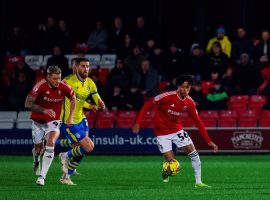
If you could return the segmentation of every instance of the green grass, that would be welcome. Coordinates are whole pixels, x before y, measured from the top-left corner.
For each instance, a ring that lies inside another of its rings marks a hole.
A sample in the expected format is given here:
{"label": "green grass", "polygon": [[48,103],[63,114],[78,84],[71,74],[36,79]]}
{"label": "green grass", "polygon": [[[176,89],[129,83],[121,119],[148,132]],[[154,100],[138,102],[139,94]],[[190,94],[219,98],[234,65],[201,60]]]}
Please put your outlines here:
{"label": "green grass", "polygon": [[154,199],[163,200],[173,199],[190,200],[194,199],[205,200],[243,200],[241,199],[259,200],[270,199],[270,155],[227,156],[201,156],[203,180],[206,184],[212,185],[212,189],[195,189],[193,171],[191,167],[190,159],[186,156],[182,155],[177,157],[181,165],[181,170],[179,175],[171,178],[169,183],[163,183],[160,176],[162,156],[86,156],[78,170],[82,176],[73,176],[72,179],[78,186],[72,186],[60,185],[59,180],[61,173],[60,166],[58,158],[56,157],[47,176],[45,187],[35,186],[36,177],[32,173],[32,157],[4,156],[0,156],[0,200],[19,199],[23,199],[52,200],[57,199],[62,200],[76,199],[119,200],[123,199],[128,200],[138,199],[143,200]]}

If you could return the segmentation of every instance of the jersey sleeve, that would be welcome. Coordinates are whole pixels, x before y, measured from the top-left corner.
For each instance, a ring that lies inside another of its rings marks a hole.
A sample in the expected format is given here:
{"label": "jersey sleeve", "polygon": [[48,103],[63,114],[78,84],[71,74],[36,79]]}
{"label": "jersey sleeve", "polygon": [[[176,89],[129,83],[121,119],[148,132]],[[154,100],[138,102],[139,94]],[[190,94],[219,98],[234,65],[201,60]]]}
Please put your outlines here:
{"label": "jersey sleeve", "polygon": [[98,104],[98,100],[101,99],[101,98],[97,90],[96,84],[92,81],[91,81],[90,85],[91,83],[90,88],[91,88],[90,95],[94,101],[97,106]]}
{"label": "jersey sleeve", "polygon": [[75,93],[72,89],[71,86],[70,86],[65,82],[63,80],[64,90],[63,88],[65,96],[70,99],[76,98],[75,97]]}
{"label": "jersey sleeve", "polygon": [[45,81],[46,80],[42,80],[40,81],[34,85],[32,89],[29,93],[29,95],[34,96],[32,97],[36,97],[42,92],[43,88],[43,84]]}
{"label": "jersey sleeve", "polygon": [[207,144],[211,142],[211,141],[206,130],[204,125],[199,116],[197,111],[196,106],[193,100],[190,100],[189,113],[191,117],[194,121],[196,126],[199,130],[200,133],[203,137]]}

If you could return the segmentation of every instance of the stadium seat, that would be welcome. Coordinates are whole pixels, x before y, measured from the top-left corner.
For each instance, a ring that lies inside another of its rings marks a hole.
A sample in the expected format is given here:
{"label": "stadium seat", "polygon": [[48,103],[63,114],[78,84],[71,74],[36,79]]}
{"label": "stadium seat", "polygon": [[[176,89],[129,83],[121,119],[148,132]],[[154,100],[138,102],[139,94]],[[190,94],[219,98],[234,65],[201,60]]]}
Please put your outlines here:
{"label": "stadium seat", "polygon": [[236,104],[230,104],[228,108],[228,109],[232,111],[236,111],[237,113],[242,112],[248,111],[247,110],[247,105],[243,103],[244,104],[238,103]]}
{"label": "stadium seat", "polygon": [[220,117],[219,115],[220,119],[237,119],[238,117],[238,115],[236,111],[230,110],[221,110],[220,113]]}
{"label": "stadium seat", "polygon": [[135,111],[119,111],[117,116],[118,118],[131,119],[135,119],[137,115],[137,112]]}
{"label": "stadium seat", "polygon": [[29,65],[33,70],[37,70],[42,66],[43,62],[43,56],[41,55],[29,55],[25,56],[25,63]]}
{"label": "stadium seat", "polygon": [[267,98],[266,96],[256,95],[252,95],[251,97],[250,95],[249,110],[255,110],[259,112],[266,103],[267,102]]}
{"label": "stadium seat", "polygon": [[100,81],[104,84],[106,83],[106,81],[107,77],[110,72],[110,69],[108,68],[95,68],[97,69],[93,69],[91,73],[99,75],[98,76]]}
{"label": "stadium seat", "polygon": [[183,128],[190,127],[194,127],[195,125],[193,120],[189,117],[183,117],[181,120],[183,127]]}
{"label": "stadium seat", "polygon": [[201,85],[202,91],[206,96],[208,94],[210,90],[214,88],[214,82],[212,81],[201,81]]}
{"label": "stadium seat", "polygon": [[247,95],[233,95],[229,97],[229,105],[236,104],[243,104],[247,105],[249,102],[249,96]]}
{"label": "stadium seat", "polygon": [[201,110],[199,114],[201,118],[210,119],[218,119],[219,117],[219,111],[217,110]]}
{"label": "stadium seat", "polygon": [[116,117],[116,112],[114,111],[100,111],[102,112],[98,112],[97,117],[97,118],[102,119],[115,119]]}
{"label": "stadium seat", "polygon": [[110,118],[100,118],[102,119],[97,118],[96,123],[96,128],[114,128],[114,119]]}
{"label": "stadium seat", "polygon": [[89,59],[90,63],[90,66],[93,68],[98,68],[96,67],[100,65],[100,61],[101,57],[99,54],[87,54],[86,53],[85,58]]}
{"label": "stadium seat", "polygon": [[118,118],[116,121],[116,127],[119,128],[132,128],[134,124],[135,119],[131,118]]}
{"label": "stadium seat", "polygon": [[270,118],[266,119],[263,119],[259,120],[259,127],[270,127]]}
{"label": "stadium seat", "polygon": [[88,122],[88,126],[91,128],[94,128],[95,126],[95,121],[97,116],[97,112],[89,111],[84,111],[84,113]]}
{"label": "stadium seat", "polygon": [[251,110],[246,110],[248,111],[239,112],[238,114],[239,120],[244,120],[249,119],[247,120],[252,119],[253,121],[253,119],[257,120],[259,117],[257,113],[255,111]]}
{"label": "stadium seat", "polygon": [[31,113],[31,111],[22,111],[18,112],[18,117],[16,118],[21,119],[30,119]]}
{"label": "stadium seat", "polygon": [[45,78],[44,70],[43,69],[39,69],[37,70],[33,70],[35,71],[35,75],[36,81],[37,82],[44,78]]}
{"label": "stadium seat", "polygon": [[201,118],[201,119],[203,122],[206,128],[207,127],[216,127],[217,125],[217,120],[212,118],[213,119],[209,118]]}
{"label": "stadium seat", "polygon": [[0,129],[10,129],[14,128],[14,123],[17,118],[17,112],[15,111],[0,111]]}
{"label": "stadium seat", "polygon": [[32,120],[30,119],[20,118],[19,120],[19,117],[16,121],[16,128],[19,129],[31,129],[32,127]]}
{"label": "stadium seat", "polygon": [[220,119],[218,122],[218,127],[236,127],[237,126],[237,122],[235,119],[231,119],[227,118],[229,119],[222,118],[224,119]]}
{"label": "stadium seat", "polygon": [[270,119],[270,110],[262,110],[260,114],[260,119]]}
{"label": "stadium seat", "polygon": [[239,127],[257,127],[257,120],[255,119],[239,119],[238,124]]}
{"label": "stadium seat", "polygon": [[103,54],[101,57],[100,63],[100,67],[103,68],[107,68],[111,69],[115,67],[116,60],[117,56],[116,54]]}

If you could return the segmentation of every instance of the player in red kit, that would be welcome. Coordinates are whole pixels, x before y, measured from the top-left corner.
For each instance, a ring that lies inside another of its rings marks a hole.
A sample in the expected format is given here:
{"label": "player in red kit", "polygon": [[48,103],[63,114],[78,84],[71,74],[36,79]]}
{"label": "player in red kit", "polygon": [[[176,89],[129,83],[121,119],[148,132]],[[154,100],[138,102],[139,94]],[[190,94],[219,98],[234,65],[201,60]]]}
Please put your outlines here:
{"label": "player in red kit", "polygon": [[[212,142],[208,135],[204,125],[200,119],[196,109],[196,105],[190,96],[188,95],[190,91],[191,85],[193,81],[191,75],[182,75],[177,78],[177,85],[178,87],[176,91],[166,92],[161,94],[157,96],[151,101],[145,103],[143,107],[139,113],[135,124],[133,128],[133,133],[138,133],[140,130],[140,125],[146,111],[151,109],[151,108],[155,107],[155,115],[154,122],[155,126],[154,130],[154,134],[157,138],[157,143],[160,151],[168,162],[172,161],[176,158],[172,150],[172,142],[179,148],[183,148],[184,152],[188,154],[191,159],[192,165],[194,172],[196,182],[194,187],[211,187],[201,182],[201,163],[198,152],[196,150],[192,141],[187,132],[183,130],[183,127],[181,121],[181,114],[187,111],[194,121],[204,139],[209,146],[212,147],[214,152],[218,152],[218,146]],[[169,178],[167,174],[163,172],[162,177],[164,182],[168,182]]]}
{"label": "player in red kit", "polygon": [[[43,186],[46,175],[53,160],[54,156],[54,149],[55,143],[59,136],[60,119],[61,109],[64,97],[68,97],[70,100],[70,111],[68,119],[65,123],[69,124],[69,125],[73,124],[73,115],[76,103],[75,102],[76,100],[74,91],[68,85],[61,81],[61,69],[57,66],[49,66],[47,70],[47,74],[46,79],[42,79],[42,80],[35,84],[33,88],[26,98],[25,105],[26,108],[32,111],[31,118],[33,120],[32,125],[32,135],[34,146],[33,152],[34,162],[34,169],[35,173],[39,176],[36,182],[39,185]],[[42,163],[41,172],[39,173],[40,160],[40,156],[44,139],[46,142],[45,151],[42,159]]]}

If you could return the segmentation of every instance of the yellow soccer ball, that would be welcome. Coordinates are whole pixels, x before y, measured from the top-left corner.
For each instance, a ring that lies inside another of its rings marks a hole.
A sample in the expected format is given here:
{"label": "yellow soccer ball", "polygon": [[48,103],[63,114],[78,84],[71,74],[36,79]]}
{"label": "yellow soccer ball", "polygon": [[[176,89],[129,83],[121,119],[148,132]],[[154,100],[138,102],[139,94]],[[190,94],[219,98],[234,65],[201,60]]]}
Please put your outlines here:
{"label": "yellow soccer ball", "polygon": [[169,176],[175,176],[179,174],[180,170],[180,166],[179,162],[175,159],[174,159],[169,162],[167,161],[163,162],[163,172]]}

